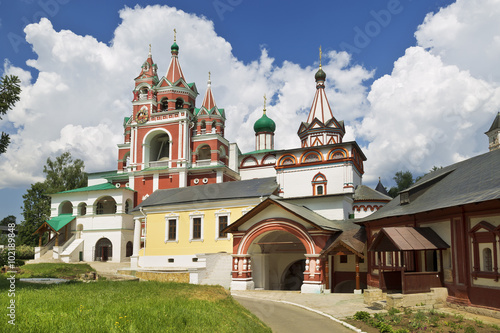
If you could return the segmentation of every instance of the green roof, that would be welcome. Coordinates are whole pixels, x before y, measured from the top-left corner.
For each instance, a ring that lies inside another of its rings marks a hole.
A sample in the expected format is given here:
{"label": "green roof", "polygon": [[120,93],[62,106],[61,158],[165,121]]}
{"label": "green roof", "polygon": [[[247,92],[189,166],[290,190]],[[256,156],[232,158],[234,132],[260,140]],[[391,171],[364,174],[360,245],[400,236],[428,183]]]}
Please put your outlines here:
{"label": "green roof", "polygon": [[57,232],[61,229],[66,225],[75,219],[75,217],[71,214],[62,214],[58,216],[46,221],[50,226],[53,229]]}
{"label": "green roof", "polygon": [[[114,185],[110,183],[102,183],[104,184],[99,184],[91,186],[79,188],[71,190],[64,191],[56,193],[57,194],[69,193],[82,192],[94,191],[107,190],[117,189],[118,188]],[[132,190],[131,188],[125,187],[125,189]]]}

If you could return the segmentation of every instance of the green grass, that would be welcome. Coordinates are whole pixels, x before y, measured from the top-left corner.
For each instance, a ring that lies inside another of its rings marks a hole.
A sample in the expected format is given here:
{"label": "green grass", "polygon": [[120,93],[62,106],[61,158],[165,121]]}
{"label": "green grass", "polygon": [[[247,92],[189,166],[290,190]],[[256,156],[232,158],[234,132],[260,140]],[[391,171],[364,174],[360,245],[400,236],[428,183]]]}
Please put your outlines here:
{"label": "green grass", "polygon": [[82,274],[95,271],[90,265],[86,264],[77,264],[55,263],[41,263],[37,264],[30,264],[19,267],[22,271],[16,274],[16,278],[35,278],[33,277],[44,278],[52,277],[55,278],[72,278],[77,277]]}
{"label": "green grass", "polygon": [[100,281],[93,283],[70,282],[62,285],[39,285],[16,282],[16,326],[7,325],[6,306],[10,300],[7,281],[3,277],[0,282],[0,312],[3,321],[0,325],[0,332],[153,332],[272,332],[265,325],[233,299],[224,288],[216,286],[207,286],[173,283],[147,282],[124,282]]}

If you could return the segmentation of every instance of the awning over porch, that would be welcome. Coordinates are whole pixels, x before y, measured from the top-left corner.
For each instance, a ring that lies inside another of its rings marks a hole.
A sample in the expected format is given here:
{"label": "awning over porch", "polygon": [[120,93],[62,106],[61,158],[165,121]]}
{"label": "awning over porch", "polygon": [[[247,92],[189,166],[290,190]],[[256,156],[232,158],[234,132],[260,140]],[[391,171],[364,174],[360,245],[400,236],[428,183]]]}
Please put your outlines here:
{"label": "awning over porch", "polygon": [[61,215],[54,217],[50,220],[46,220],[33,234],[39,233],[40,231],[44,232],[49,228],[53,230],[55,232],[57,232],[69,223],[75,219],[75,217],[71,214],[61,214]]}
{"label": "awning over porch", "polygon": [[388,227],[386,228],[382,228],[368,250],[376,252],[408,251],[429,250],[433,250],[446,249],[450,247],[436,232],[429,227]]}

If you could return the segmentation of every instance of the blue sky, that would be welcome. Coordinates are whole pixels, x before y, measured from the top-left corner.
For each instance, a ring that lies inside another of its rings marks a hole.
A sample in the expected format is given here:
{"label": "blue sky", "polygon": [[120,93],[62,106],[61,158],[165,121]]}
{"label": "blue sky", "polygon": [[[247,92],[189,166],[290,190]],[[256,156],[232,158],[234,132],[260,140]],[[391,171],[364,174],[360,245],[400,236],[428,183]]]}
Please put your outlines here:
{"label": "blue sky", "polygon": [[253,143],[252,123],[261,115],[263,93],[272,96],[268,115],[277,122],[276,148],[298,147],[297,129],[301,121],[305,121],[314,93],[314,73],[318,65],[318,47],[322,45],[324,70],[327,74],[327,92],[335,117],[347,121],[346,140],[357,140],[367,156],[364,183],[373,186],[380,176],[387,187],[393,185],[392,177],[397,170],[410,170],[417,176],[435,166],[444,166],[487,151],[487,141],[484,135],[500,106],[498,58],[500,60],[500,2],[496,0],[447,1],[442,0],[334,1],[320,0],[298,3],[279,1],[217,0],[166,1],[161,3],[149,1],[0,0],[0,55],[3,73],[19,75],[23,81],[22,101],[0,122],[0,130],[11,133],[13,140],[8,152],[0,157],[0,218],[12,214],[20,217],[21,196],[29,185],[42,179],[42,169],[47,157],[54,157],[69,149],[74,157],[83,159],[89,172],[111,170],[116,167],[116,144],[121,142],[121,120],[131,112],[130,100],[133,80],[147,54],[147,45],[151,43],[153,56],[161,74],[167,70],[174,28],[178,30],[179,59],[187,80],[196,82],[201,95],[206,90],[207,71],[212,71],[212,86],[218,106],[225,108],[228,115],[228,140],[238,143],[242,151],[251,151]]}

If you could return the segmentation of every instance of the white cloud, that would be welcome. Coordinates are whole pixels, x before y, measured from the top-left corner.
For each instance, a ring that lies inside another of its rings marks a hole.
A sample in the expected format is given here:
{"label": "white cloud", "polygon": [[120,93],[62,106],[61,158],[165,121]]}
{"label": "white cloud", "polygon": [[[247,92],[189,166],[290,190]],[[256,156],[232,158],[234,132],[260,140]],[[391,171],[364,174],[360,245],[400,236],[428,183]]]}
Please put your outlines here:
{"label": "white cloud", "polygon": [[[296,147],[300,144],[296,133],[301,121],[305,121],[315,92],[314,74],[318,66],[303,68],[287,61],[279,66],[263,47],[259,58],[246,64],[233,56],[231,45],[215,33],[212,21],[169,7],[157,6],[126,8],[120,11],[121,23],[115,30],[113,39],[108,46],[91,36],[80,36],[68,30],[55,31],[50,21],[44,18],[38,23],[25,27],[26,37],[37,57],[26,64],[40,71],[34,83],[28,71],[6,64],[6,72],[20,76],[23,89],[20,102],[8,114],[8,119],[18,130],[11,136],[12,142],[0,161],[0,171],[3,175],[0,188],[31,184],[39,180],[47,157],[54,157],[69,149],[74,158],[84,159],[88,172],[115,169],[117,154],[116,144],[122,143],[123,117],[130,116],[133,80],[140,73],[140,67],[147,56],[148,44],[152,44],[152,54],[162,76],[166,73],[170,59],[170,46],[173,40],[173,28],[177,29],[177,42],[180,47],[179,59],[187,81],[196,82],[200,95],[196,104],[201,104],[210,70],[215,99],[218,106],[226,109],[227,116],[226,135],[230,141],[238,143],[242,151],[253,151],[254,141],[253,123],[262,115],[264,93],[272,101],[267,114],[277,122],[276,148]],[[351,66],[349,54],[332,52],[325,56],[323,67],[328,76],[327,91],[335,116],[340,120],[352,121],[361,116],[366,106],[366,89],[362,83],[374,75],[359,66]]]}
{"label": "white cloud", "polygon": [[500,66],[497,65],[500,52],[500,0],[458,0],[453,4],[442,9],[436,14],[431,13],[427,15],[424,21],[415,34],[419,45],[430,50],[432,54],[440,56],[445,63],[456,65],[463,70],[469,70],[473,76],[489,81],[500,82]]}
{"label": "white cloud", "polygon": [[388,186],[397,170],[411,170],[415,176],[428,172],[433,166],[445,166],[487,151],[487,139],[484,133],[489,127],[500,106],[500,71],[497,63],[500,56],[500,1],[486,0],[458,1],[434,14],[429,14],[416,33],[418,46],[407,49],[405,55],[396,61],[392,73],[380,78],[373,83],[368,98],[371,105],[370,111],[356,128],[358,136],[371,142],[365,149],[367,157],[365,182],[374,182],[380,175]]}

